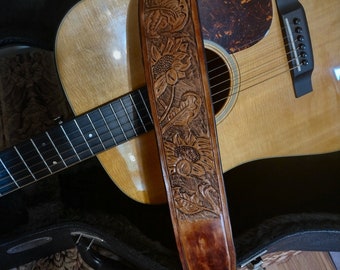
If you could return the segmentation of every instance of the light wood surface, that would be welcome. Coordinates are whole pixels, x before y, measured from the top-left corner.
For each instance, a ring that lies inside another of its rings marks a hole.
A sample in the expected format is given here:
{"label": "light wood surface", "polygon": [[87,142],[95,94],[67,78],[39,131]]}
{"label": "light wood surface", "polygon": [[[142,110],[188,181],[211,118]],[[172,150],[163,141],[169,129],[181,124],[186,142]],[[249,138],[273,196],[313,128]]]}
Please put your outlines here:
{"label": "light wood surface", "polygon": [[327,252],[301,252],[286,259],[280,260],[276,262],[267,266],[266,265],[266,270],[336,270],[336,269],[331,258]]}
{"label": "light wood surface", "polygon": [[[276,12],[275,1],[272,25],[264,39],[252,47],[234,54],[241,80],[238,86],[240,92],[236,103],[232,110],[217,126],[223,170],[227,171],[234,167],[246,162],[262,158],[313,154],[330,152],[340,150],[340,84],[336,79],[332,69],[340,65],[340,18],[337,13],[340,8],[340,0],[324,0],[321,6],[319,1],[302,0],[308,20],[314,52],[315,67],[312,78],[314,92],[297,99],[294,95],[281,33],[281,27]],[[68,13],[62,23],[58,33],[56,44],[56,58],[59,75],[69,101],[75,113],[79,114],[135,89],[145,83],[141,57],[137,18],[137,1],[121,0],[113,1],[83,0]],[[97,156],[116,185],[126,194],[137,201],[145,203],[161,203],[166,201],[159,163],[154,133],[151,132]]]}
{"label": "light wood surface", "polygon": [[[67,97],[75,114],[78,115],[131,91],[145,84],[144,70],[142,62],[138,25],[138,1],[121,0],[113,1],[84,0],[80,2],[70,10],[64,19],[58,32],[56,44],[56,59],[59,75]],[[121,190],[135,200],[146,203],[156,203],[165,202],[166,195],[161,173],[154,133],[152,132],[141,136],[134,140],[100,154],[98,158],[106,171]]]}
{"label": "light wood surface", "polygon": [[[264,254],[261,258],[262,260],[261,268],[268,270],[337,270],[335,265],[329,252],[305,251],[292,250],[288,251],[282,251]],[[238,270],[247,270],[251,269],[251,265],[238,268]]]}

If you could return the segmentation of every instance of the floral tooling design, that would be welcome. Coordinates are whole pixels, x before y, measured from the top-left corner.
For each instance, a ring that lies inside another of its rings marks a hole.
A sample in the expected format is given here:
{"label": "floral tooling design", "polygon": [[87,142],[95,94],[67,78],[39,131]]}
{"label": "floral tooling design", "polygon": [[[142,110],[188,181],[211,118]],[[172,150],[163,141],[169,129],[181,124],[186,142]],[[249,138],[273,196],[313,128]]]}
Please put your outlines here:
{"label": "floral tooling design", "polygon": [[183,42],[183,40],[179,39],[174,39],[170,38],[172,39],[168,39],[166,45],[162,44],[158,47],[154,45],[151,46],[152,65],[155,82],[156,96],[159,97],[165,91],[168,86],[173,86],[177,84],[179,80],[185,78],[186,74],[184,73],[191,67],[191,60],[188,54],[188,44]]}
{"label": "floral tooling design", "polygon": [[165,164],[169,178],[174,205],[178,216],[183,219],[199,219],[208,217],[218,217],[221,212],[218,182],[216,172],[214,152],[212,148],[212,142],[207,115],[207,107],[196,45],[195,34],[191,21],[190,7],[188,1],[182,0],[151,0],[145,2],[145,31],[148,41],[146,45],[154,98],[165,155]]}

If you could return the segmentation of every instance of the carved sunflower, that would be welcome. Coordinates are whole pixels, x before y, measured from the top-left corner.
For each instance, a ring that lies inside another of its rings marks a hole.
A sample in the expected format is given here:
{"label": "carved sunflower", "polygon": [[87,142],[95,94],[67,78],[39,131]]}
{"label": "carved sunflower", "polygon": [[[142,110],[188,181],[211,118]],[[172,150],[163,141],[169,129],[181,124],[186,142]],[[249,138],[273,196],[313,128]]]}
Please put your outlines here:
{"label": "carved sunflower", "polygon": [[171,174],[178,174],[185,177],[190,176],[203,177],[207,172],[206,170],[212,171],[214,164],[213,162],[212,151],[211,151],[209,138],[202,136],[196,138],[196,137],[190,133],[188,137],[182,138],[175,134],[172,141],[165,141],[164,145],[167,157],[168,164]]}
{"label": "carved sunflower", "polygon": [[157,98],[161,96],[167,88],[168,86],[172,86],[176,85],[179,80],[185,77],[185,72],[190,68],[191,64],[191,58],[188,52],[188,44],[181,39],[168,39],[166,45],[163,44],[159,47],[152,45],[151,48],[151,56],[152,66],[155,82],[154,87],[156,90],[156,96]]}

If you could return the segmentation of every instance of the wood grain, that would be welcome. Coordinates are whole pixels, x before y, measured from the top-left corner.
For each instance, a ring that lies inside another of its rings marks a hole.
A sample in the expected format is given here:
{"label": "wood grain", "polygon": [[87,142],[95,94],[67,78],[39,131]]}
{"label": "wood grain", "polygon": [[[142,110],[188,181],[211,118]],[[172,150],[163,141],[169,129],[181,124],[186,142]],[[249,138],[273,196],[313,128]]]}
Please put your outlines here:
{"label": "wood grain", "polygon": [[[279,260],[272,264],[266,265],[266,270],[305,270],[318,270],[323,269],[332,270],[336,270],[336,269],[329,255],[329,253],[325,252],[310,252],[304,251],[283,260]],[[272,256],[274,254],[268,254],[268,257]]]}
{"label": "wood grain", "polygon": [[[290,250],[288,251],[281,251],[269,253],[266,254],[261,257],[262,261],[262,267],[267,270],[318,270],[322,269],[329,270],[337,270],[330,255],[328,252],[306,251]],[[246,266],[237,269],[242,270],[247,270],[250,268]]]}

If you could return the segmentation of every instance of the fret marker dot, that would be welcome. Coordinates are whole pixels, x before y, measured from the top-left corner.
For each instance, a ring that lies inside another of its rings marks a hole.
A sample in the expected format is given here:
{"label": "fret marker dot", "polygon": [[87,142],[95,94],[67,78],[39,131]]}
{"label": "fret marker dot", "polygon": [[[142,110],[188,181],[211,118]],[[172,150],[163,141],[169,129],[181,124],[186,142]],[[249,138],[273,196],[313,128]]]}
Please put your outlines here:
{"label": "fret marker dot", "polygon": [[56,161],[51,162],[54,164],[52,165],[57,165],[58,162]]}
{"label": "fret marker dot", "polygon": [[89,136],[87,137],[92,138],[93,136],[93,134],[91,133],[87,135]]}
{"label": "fret marker dot", "polygon": [[42,147],[45,147],[46,145],[45,141],[43,144],[42,142]]}

